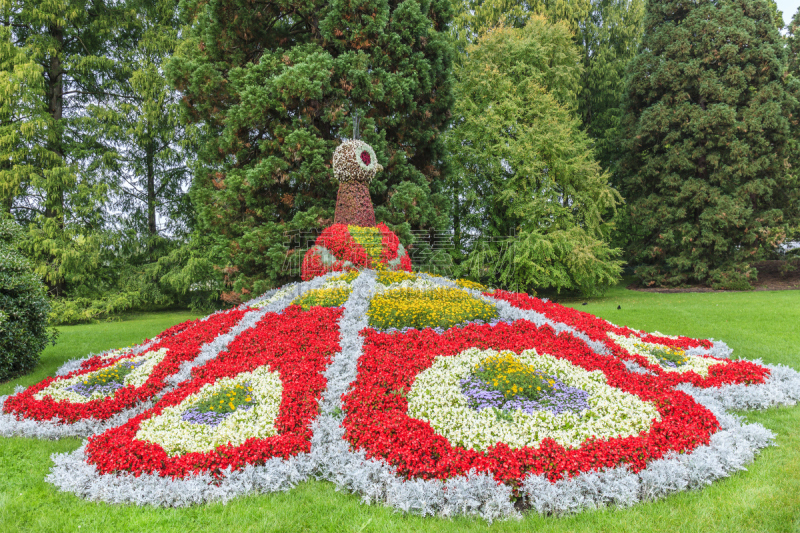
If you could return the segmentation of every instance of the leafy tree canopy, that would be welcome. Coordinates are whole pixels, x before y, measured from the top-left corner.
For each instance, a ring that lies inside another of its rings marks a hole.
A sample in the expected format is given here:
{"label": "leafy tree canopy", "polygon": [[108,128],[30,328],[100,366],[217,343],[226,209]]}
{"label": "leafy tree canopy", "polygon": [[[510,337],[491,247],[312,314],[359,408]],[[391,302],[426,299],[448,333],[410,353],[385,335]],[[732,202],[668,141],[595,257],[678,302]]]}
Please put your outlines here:
{"label": "leafy tree canopy", "polygon": [[615,260],[617,253],[603,241],[609,228],[605,218],[621,200],[594,158],[589,141],[573,111],[581,74],[577,47],[573,45],[567,24],[549,24],[543,17],[533,17],[524,28],[498,28],[468,47],[466,60],[457,68],[456,102],[453,129],[446,135],[454,169],[450,184],[456,235],[468,248],[471,235],[505,236],[518,232],[510,247],[473,245],[465,269],[474,276],[485,279],[488,265],[500,262],[498,278],[488,280],[522,288],[547,287],[594,292],[619,278],[620,262]]}

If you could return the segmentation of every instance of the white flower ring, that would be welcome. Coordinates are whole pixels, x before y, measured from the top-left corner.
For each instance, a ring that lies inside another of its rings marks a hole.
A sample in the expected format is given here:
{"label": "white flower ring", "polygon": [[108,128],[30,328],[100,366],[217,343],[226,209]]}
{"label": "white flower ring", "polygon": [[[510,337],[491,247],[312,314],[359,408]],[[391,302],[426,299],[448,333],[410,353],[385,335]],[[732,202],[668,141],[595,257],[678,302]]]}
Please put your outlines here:
{"label": "white flower ring", "polygon": [[649,430],[652,422],[662,420],[655,405],[609,385],[602,371],[587,371],[567,361],[544,354],[540,355],[533,349],[525,350],[515,356],[523,363],[556,377],[568,385],[588,392],[590,409],[579,412],[567,411],[557,415],[545,410],[530,414],[518,409],[511,412],[512,421],[498,418],[494,407],[478,411],[470,407],[460,385],[460,380],[468,377],[481,360],[502,353],[495,350],[483,350],[470,348],[454,356],[436,358],[432,366],[419,374],[408,394],[408,415],[414,418],[428,421],[437,432],[454,444],[468,448],[483,450],[501,441],[512,448],[537,447],[543,439],[550,438],[568,448],[575,448],[591,437],[604,438],[625,437]]}
{"label": "white flower ring", "polygon": [[[47,396],[57,401],[64,400],[76,403],[85,403],[102,398],[113,397],[117,391],[95,391],[91,395],[85,396],[71,390],[68,388],[86,381],[101,372],[107,371],[110,367],[104,367],[99,370],[65,379],[55,381],[34,395],[35,399],[42,400]],[[121,359],[117,364],[132,363],[137,365],[123,379],[122,386],[130,386],[139,387],[145,383],[153,370],[166,356],[168,349],[162,348],[156,351],[149,351],[142,355],[128,358]]]}
{"label": "white flower ring", "polygon": [[631,354],[640,355],[646,359],[652,364],[660,367],[663,371],[670,372],[684,372],[693,371],[703,377],[707,377],[711,366],[724,362],[712,357],[697,355],[683,354],[687,359],[685,363],[679,366],[673,367],[661,365],[657,357],[651,355],[650,350],[654,349],[669,348],[659,344],[645,342],[633,335],[627,337],[608,332],[607,334],[616,344],[625,349]]}
{"label": "white flower ring", "polygon": [[[160,415],[144,420],[136,434],[135,439],[159,444],[170,457],[192,452],[208,452],[224,444],[239,446],[252,437],[262,439],[278,434],[274,422],[278,415],[283,389],[279,374],[264,366],[250,372],[244,372],[232,378],[221,378],[187,397],[177,405],[165,408]],[[242,385],[247,384],[251,385],[254,405],[251,409],[237,409],[216,426],[207,424],[189,422],[182,419],[183,413],[189,408],[204,400],[208,399],[220,392],[237,384]]]}

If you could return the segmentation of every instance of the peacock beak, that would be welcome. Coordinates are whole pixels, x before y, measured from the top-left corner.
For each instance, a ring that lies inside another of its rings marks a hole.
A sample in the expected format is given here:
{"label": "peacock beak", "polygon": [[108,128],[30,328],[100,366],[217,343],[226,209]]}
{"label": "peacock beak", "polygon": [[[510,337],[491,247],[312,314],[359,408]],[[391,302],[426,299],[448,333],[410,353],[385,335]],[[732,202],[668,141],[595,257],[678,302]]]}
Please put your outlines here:
{"label": "peacock beak", "polygon": [[380,164],[378,163],[376,166],[376,173],[384,170],[384,167]]}

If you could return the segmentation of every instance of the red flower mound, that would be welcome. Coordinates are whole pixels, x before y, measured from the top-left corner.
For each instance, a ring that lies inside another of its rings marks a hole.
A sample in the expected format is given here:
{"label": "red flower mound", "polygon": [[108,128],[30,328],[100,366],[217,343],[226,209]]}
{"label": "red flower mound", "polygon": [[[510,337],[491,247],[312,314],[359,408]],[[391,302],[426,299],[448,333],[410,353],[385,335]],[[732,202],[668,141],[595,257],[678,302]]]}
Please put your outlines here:
{"label": "red flower mound", "polygon": [[162,348],[168,348],[165,358],[157,364],[145,383],[138,387],[130,385],[118,389],[113,396],[97,399],[84,403],[71,402],[66,400],[56,401],[48,397],[38,400],[33,396],[55,381],[89,373],[115,364],[119,361],[134,356],[130,353],[109,360],[103,360],[98,356],[85,361],[79,370],[62,377],[49,377],[20,393],[7,399],[3,407],[4,412],[15,415],[19,419],[49,420],[56,419],[65,423],[73,423],[79,420],[91,418],[104,420],[140,402],[150,399],[166,386],[166,378],[177,372],[183,362],[195,359],[203,345],[226,333],[239,322],[247,310],[235,310],[214,314],[205,321],[199,320],[189,321],[170,328],[159,336],[161,340],[150,347],[147,351],[156,351]]}
{"label": "red flower mound", "polygon": [[[252,328],[244,332],[231,343],[228,350],[203,366],[192,370],[193,378],[162,398],[155,407],[119,426],[90,438],[86,451],[89,463],[95,464],[101,473],[131,472],[137,475],[156,472],[162,476],[181,477],[192,473],[209,472],[217,476],[225,468],[239,469],[247,465],[258,465],[273,457],[285,458],[310,450],[311,431],[309,425],[318,413],[318,401],[327,384],[322,372],[331,361],[335,352],[339,350],[338,322],[343,309],[315,307],[304,313],[299,306],[290,306],[282,314],[268,313]],[[177,405],[191,394],[223,377],[232,377],[264,365],[279,373],[283,386],[282,399],[275,425],[279,434],[263,439],[250,438],[240,446],[221,446],[210,452],[195,452],[170,458],[160,445],[134,439],[142,421],[160,414],[167,407]]]}
{"label": "red flower mound", "polygon": [[301,278],[306,281],[331,272],[345,272],[364,268],[412,271],[411,260],[406,251],[402,249],[398,237],[385,225],[381,223],[376,227],[381,237],[381,248],[379,261],[372,257],[363,246],[356,241],[345,224],[335,224],[327,228],[321,233],[313,247],[307,251],[304,257],[301,270]]}
{"label": "red flower mound", "polygon": [[[770,374],[770,369],[748,361],[735,361],[718,359],[719,363],[710,367],[708,376],[704,377],[693,371],[681,372],[669,372],[651,363],[645,358],[637,354],[632,354],[614,342],[606,333],[610,332],[623,336],[634,334],[639,338],[639,333],[631,328],[615,326],[599,317],[551,302],[546,302],[522,293],[515,293],[499,290],[484,295],[503,300],[520,309],[536,311],[555,321],[567,324],[584,333],[593,340],[601,342],[618,358],[634,362],[660,376],[665,386],[671,387],[680,383],[688,383],[700,388],[717,387],[728,384],[762,384]],[[640,337],[643,342],[660,344],[684,350],[697,347],[710,348],[713,344],[707,340],[699,340],[681,336],[675,339],[647,334]]]}
{"label": "red flower mound", "polygon": [[[369,458],[383,458],[396,468],[398,473],[406,478],[443,479],[468,473],[471,469],[492,474],[496,480],[517,487],[528,474],[545,474],[551,481],[588,471],[624,465],[638,472],[650,461],[661,457],[669,451],[687,452],[706,443],[719,426],[713,414],[684,393],[665,387],[659,377],[629,373],[616,357],[594,354],[585,343],[565,332],[558,335],[548,325],[538,328],[531,322],[520,320],[511,325],[503,323],[494,326],[473,324],[461,329],[452,329],[440,335],[430,329],[388,334],[369,330],[365,333],[364,352],[359,361],[357,378],[352,391],[343,397],[345,437],[353,447],[363,449]],[[436,433],[429,423],[411,417],[407,414],[408,404],[405,397],[419,373],[431,366],[436,356],[453,356],[470,347],[520,352],[531,348],[568,361],[589,371],[600,370],[607,376],[608,384],[656,405],[662,420],[652,424],[650,431],[635,436],[588,440],[579,449],[567,449],[551,439],[544,439],[539,448],[528,447],[513,449],[501,442],[483,452],[452,445],[446,438]]]}

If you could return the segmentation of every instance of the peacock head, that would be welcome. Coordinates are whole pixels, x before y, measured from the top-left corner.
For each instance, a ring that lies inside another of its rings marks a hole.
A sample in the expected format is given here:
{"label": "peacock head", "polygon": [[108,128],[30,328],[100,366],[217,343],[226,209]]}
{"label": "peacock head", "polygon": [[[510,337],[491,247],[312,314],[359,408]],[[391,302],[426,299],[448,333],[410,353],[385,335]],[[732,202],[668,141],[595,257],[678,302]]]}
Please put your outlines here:
{"label": "peacock head", "polygon": [[334,152],[332,160],[335,178],[341,183],[356,181],[369,184],[378,172],[384,168],[379,164],[373,148],[365,142],[359,139],[352,139],[344,142],[338,146]]}

